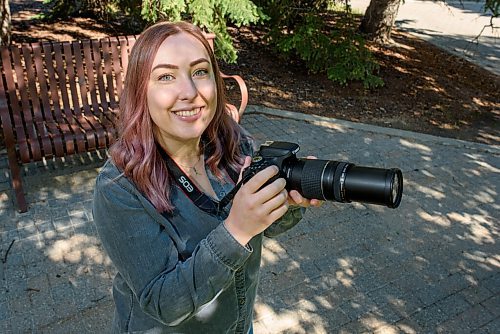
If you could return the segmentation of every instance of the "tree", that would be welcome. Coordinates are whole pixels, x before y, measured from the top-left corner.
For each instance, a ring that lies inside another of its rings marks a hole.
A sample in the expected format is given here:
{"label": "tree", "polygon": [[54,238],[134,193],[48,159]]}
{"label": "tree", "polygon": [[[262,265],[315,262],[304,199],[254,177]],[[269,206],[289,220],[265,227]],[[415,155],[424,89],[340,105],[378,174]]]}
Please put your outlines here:
{"label": "tree", "polygon": [[126,27],[131,28],[131,33],[139,33],[147,23],[153,23],[159,20],[167,20],[171,21],[188,20],[202,28],[217,35],[216,41],[216,50],[219,57],[228,62],[236,61],[236,51],[227,30],[227,24],[231,23],[237,26],[246,25],[258,22],[266,17],[259,8],[250,0],[118,0],[46,0],[52,7],[51,14],[46,18],[51,19],[63,18],[70,16],[92,16],[101,19],[106,19],[111,16],[121,16],[126,18],[124,23]]}
{"label": "tree", "polygon": [[371,0],[360,25],[359,30],[365,35],[367,39],[379,42],[382,44],[388,44],[392,42],[391,33],[397,14],[401,1],[402,0]]}
{"label": "tree", "polygon": [[160,19],[166,19],[172,21],[184,20],[187,19],[198,26],[216,34],[216,50],[219,56],[224,60],[230,62],[235,62],[237,57],[235,48],[232,43],[232,39],[227,30],[227,24],[231,23],[237,26],[253,24],[267,17],[251,0],[174,0],[142,0],[142,18],[149,22],[154,22]]}
{"label": "tree", "polygon": [[[392,42],[391,33],[398,11],[400,4],[403,0],[371,0],[360,25],[359,30],[365,35],[367,39],[379,42],[383,44],[388,44]],[[500,15],[500,0],[476,0],[479,2],[484,2],[484,13],[492,13],[491,24],[494,28],[492,20]],[[446,3],[447,0],[435,0]]]}
{"label": "tree", "polygon": [[0,45],[8,45],[10,44],[11,36],[11,20],[10,7],[9,0],[0,0],[1,4],[0,8],[1,12],[0,17],[1,23],[0,21],[1,26],[0,39]]}
{"label": "tree", "polygon": [[[490,23],[489,27],[493,29],[499,29],[500,27],[494,25],[493,20],[494,18],[498,18],[500,15],[500,0],[485,0],[484,11],[485,13],[490,12],[492,15],[490,19]],[[486,27],[485,25],[477,38],[476,39],[480,36]]]}
{"label": "tree", "polygon": [[[492,18],[494,18],[499,17],[500,13],[500,0],[485,0],[484,11],[485,13],[489,12],[492,14]],[[479,1],[481,0],[477,0]]]}

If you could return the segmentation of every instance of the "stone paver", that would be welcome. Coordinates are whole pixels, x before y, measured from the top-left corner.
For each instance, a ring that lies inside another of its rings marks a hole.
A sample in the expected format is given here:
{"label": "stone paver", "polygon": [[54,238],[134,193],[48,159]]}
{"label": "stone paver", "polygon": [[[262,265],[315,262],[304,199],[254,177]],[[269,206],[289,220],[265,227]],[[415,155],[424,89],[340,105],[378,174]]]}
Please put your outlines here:
{"label": "stone paver", "polygon": [[[242,124],[261,142],[272,139],[296,142],[301,145],[300,156],[315,155],[321,159],[346,160],[360,165],[402,169],[406,179],[402,205],[395,210],[372,205],[329,203],[307,213],[302,223],[288,233],[264,243],[261,280],[256,308],[255,333],[492,333],[500,331],[500,250],[498,243],[500,214],[498,196],[500,181],[500,147],[491,146],[257,107],[250,107]],[[0,305],[0,333],[104,333],[111,320],[113,307],[110,290],[114,269],[104,252],[92,221],[91,206],[94,179],[105,158],[105,152],[25,167],[25,188],[30,208],[26,214],[18,214],[13,206],[5,153],[0,154]]]}

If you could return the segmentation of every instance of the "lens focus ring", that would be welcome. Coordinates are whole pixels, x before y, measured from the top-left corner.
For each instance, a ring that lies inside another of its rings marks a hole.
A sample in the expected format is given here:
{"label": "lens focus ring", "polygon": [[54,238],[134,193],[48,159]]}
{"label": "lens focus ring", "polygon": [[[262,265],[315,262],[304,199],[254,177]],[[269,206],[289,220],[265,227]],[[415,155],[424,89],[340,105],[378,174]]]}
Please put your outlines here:
{"label": "lens focus ring", "polygon": [[322,185],[322,181],[323,173],[328,161],[322,160],[314,160],[306,160],[302,169],[301,182],[301,187],[303,196],[310,199],[325,199],[323,192]]}

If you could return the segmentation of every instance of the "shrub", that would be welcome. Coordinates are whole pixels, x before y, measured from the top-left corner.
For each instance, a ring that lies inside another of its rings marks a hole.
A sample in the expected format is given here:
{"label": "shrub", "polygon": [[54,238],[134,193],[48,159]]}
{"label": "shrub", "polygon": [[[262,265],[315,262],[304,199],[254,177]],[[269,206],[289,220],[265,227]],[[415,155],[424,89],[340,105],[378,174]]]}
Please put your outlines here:
{"label": "shrub", "polygon": [[315,73],[322,72],[326,73],[329,79],[342,85],[346,85],[350,80],[361,80],[366,88],[372,88],[384,85],[383,81],[375,74],[379,71],[379,66],[366,46],[363,38],[357,31],[357,25],[353,16],[348,8],[341,11],[337,10],[330,10],[332,3],[328,1],[301,0],[265,0],[256,2],[263,6],[264,10],[270,17],[268,24],[268,40],[276,49],[280,53],[289,58],[297,57],[302,60],[310,71]]}

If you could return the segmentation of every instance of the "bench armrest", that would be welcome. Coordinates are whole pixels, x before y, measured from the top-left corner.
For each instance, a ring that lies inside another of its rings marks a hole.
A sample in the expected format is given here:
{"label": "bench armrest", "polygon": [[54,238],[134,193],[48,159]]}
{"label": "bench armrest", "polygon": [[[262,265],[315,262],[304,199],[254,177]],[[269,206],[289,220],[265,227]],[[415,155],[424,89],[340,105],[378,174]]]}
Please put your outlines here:
{"label": "bench armrest", "polygon": [[223,79],[231,79],[236,81],[239,87],[241,95],[241,102],[239,108],[229,103],[227,107],[230,113],[237,122],[241,119],[248,103],[248,92],[247,87],[244,81],[240,76],[236,75],[227,75],[221,72],[220,73]]}

